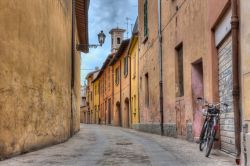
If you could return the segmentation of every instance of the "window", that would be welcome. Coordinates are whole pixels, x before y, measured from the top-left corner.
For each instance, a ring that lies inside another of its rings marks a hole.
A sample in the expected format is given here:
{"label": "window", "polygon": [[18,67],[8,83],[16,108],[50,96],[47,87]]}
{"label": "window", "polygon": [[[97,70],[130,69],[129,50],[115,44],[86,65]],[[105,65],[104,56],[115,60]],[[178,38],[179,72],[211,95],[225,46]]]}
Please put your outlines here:
{"label": "window", "polygon": [[133,78],[137,77],[136,76],[136,54],[133,58]]}
{"label": "window", "polygon": [[148,0],[144,0],[144,37],[147,37],[148,35]]}
{"label": "window", "polygon": [[110,75],[111,72],[109,66],[108,68],[108,72],[107,76],[108,74],[107,79],[108,85],[107,83],[108,87],[108,90],[110,90],[110,77],[111,73]]}
{"label": "window", "polygon": [[134,104],[134,113],[136,114],[136,95],[134,95],[134,103],[132,101],[132,104]]}
{"label": "window", "polygon": [[131,101],[132,105],[131,103],[132,114],[134,115],[134,111],[133,102],[134,100],[132,96]]}
{"label": "window", "polygon": [[121,44],[119,43],[121,42],[119,36],[117,39],[117,44]]}
{"label": "window", "polygon": [[113,44],[113,37],[111,40],[112,46]]}
{"label": "window", "polygon": [[139,81],[140,87],[141,90],[142,88],[142,77],[140,77],[140,83]]}
{"label": "window", "polygon": [[104,71],[104,92],[106,92],[106,73]]}
{"label": "window", "polygon": [[149,104],[149,82],[148,73],[146,73],[145,76],[145,104],[148,108]]}
{"label": "window", "polygon": [[118,86],[119,82],[119,78],[120,80],[119,76],[120,76],[119,72],[119,68],[117,67],[115,71],[115,82]]}
{"label": "window", "polygon": [[97,89],[99,95],[100,92],[99,85],[99,81],[98,84]]}
{"label": "window", "polygon": [[183,70],[183,48],[182,43],[180,46],[176,48],[176,59],[175,64],[176,68],[175,66],[176,71],[175,73],[176,75],[175,74],[176,82],[176,97],[180,97],[184,96],[184,84],[183,79],[184,81]]}
{"label": "window", "polygon": [[124,76],[127,76],[128,74],[128,57],[127,55],[124,59]]}

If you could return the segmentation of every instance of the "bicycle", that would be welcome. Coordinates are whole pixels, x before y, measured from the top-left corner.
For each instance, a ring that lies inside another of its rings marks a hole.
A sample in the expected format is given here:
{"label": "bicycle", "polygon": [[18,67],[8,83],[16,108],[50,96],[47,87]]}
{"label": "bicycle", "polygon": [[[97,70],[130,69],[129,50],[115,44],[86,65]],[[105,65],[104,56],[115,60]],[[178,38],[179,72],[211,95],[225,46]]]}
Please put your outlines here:
{"label": "bicycle", "polygon": [[200,134],[199,143],[199,147],[200,151],[204,151],[203,150],[206,146],[206,150],[205,155],[207,157],[209,156],[214,143],[216,134],[219,128],[219,116],[221,111],[223,111],[220,108],[221,105],[228,107],[228,104],[221,102],[216,104],[210,103],[209,103],[202,98],[200,97],[197,98],[198,103],[199,101],[203,101],[203,108],[205,108],[203,114],[205,116],[205,120]]}

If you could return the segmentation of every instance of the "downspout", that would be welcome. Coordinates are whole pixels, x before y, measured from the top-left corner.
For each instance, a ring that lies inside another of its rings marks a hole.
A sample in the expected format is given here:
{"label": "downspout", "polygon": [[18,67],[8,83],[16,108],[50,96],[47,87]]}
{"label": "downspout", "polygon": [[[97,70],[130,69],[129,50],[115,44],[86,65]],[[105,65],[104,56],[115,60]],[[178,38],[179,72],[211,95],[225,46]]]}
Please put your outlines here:
{"label": "downspout", "polygon": [[112,126],[115,126],[115,122],[114,121],[115,117],[114,116],[115,112],[114,105],[115,104],[114,101],[114,68],[115,67],[111,66],[112,70],[112,79],[111,83],[112,87]]}
{"label": "downspout", "polygon": [[72,63],[71,66],[71,111],[70,128],[70,136],[73,136],[73,101],[74,79],[74,74],[75,70],[74,72],[75,60],[74,58],[75,54],[75,0],[72,0],[72,46],[71,63]]}
{"label": "downspout", "polygon": [[239,106],[240,101],[240,97],[239,82],[240,84],[239,75],[239,61],[240,57],[238,47],[239,47],[238,42],[239,21],[238,14],[238,7],[237,0],[231,0],[232,12],[231,22],[232,32],[232,60],[233,80],[233,103],[234,117],[235,133],[235,137],[236,157],[236,163],[239,164],[240,164],[241,147],[241,140],[240,136],[241,132],[241,121],[240,104]]}
{"label": "downspout", "polygon": [[119,75],[120,83],[120,108],[119,112],[120,110],[120,115],[119,115],[121,119],[120,118],[121,125],[120,123],[120,127],[123,127],[123,118],[122,109],[123,111],[122,106],[122,78],[121,80],[122,75],[121,71],[122,67],[121,60],[120,61],[120,77]]}
{"label": "downspout", "polygon": [[98,77],[98,99],[99,97],[98,101],[99,99],[98,106],[98,124],[100,124],[100,80]]}
{"label": "downspout", "polygon": [[160,68],[160,79],[159,83],[160,89],[160,97],[159,95],[160,99],[160,121],[161,135],[164,135],[164,125],[163,127],[164,122],[163,107],[163,72],[162,55],[162,40],[161,19],[161,0],[158,0],[158,31],[159,47],[159,52]]}
{"label": "downspout", "polygon": [[104,100],[104,104],[105,108],[104,107],[105,114],[104,119],[105,117],[105,126],[107,123],[106,124],[107,119],[106,121],[107,107],[107,102],[106,98],[107,94],[106,89],[106,79],[107,81],[106,76],[106,71],[105,73],[106,67],[104,70],[104,93],[105,91],[104,96],[105,96]]}
{"label": "downspout", "polygon": [[[133,101],[131,99],[131,57],[129,53],[128,54],[128,58],[130,67],[129,65],[129,99],[130,101],[129,100],[130,106],[129,104],[129,109],[130,117],[129,115],[130,119],[130,125],[129,123],[130,128],[132,128],[133,122],[133,114],[132,110],[133,112],[132,108],[132,104],[134,104],[130,102]],[[130,39],[133,40],[133,37]],[[132,44],[132,41],[131,42]]]}
{"label": "downspout", "polygon": [[[139,80],[140,82],[139,71],[139,63],[140,65],[139,60],[140,62],[139,57],[139,53],[140,49],[139,51],[139,45],[137,45],[138,47],[137,46],[138,51],[136,56],[138,56],[135,58],[138,58],[137,73],[138,71],[137,80],[138,78],[137,83],[137,90],[138,96],[137,94],[138,98],[137,96],[138,109],[137,107],[138,111],[138,124],[140,124],[140,118],[141,120],[140,115],[140,106],[139,102],[140,90],[139,91],[140,87],[139,88],[140,85]],[[138,38],[137,39],[138,41]]]}

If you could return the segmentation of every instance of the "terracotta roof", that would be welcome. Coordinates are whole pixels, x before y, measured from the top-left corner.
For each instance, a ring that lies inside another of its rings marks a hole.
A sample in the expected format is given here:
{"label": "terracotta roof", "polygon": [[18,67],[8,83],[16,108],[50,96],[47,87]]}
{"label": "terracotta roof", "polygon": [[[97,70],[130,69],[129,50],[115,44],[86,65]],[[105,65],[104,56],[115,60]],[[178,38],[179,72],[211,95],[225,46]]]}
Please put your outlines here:
{"label": "terracotta roof", "polygon": [[108,66],[114,55],[114,53],[111,54],[110,53],[104,62],[102,66],[102,68],[101,68],[99,73],[96,77],[92,82],[93,82],[100,77],[107,66]]}
{"label": "terracotta roof", "polygon": [[123,40],[118,50],[113,58],[109,64],[109,65],[113,65],[120,57],[125,50],[128,46],[130,41],[130,39],[125,39],[127,40]]}
{"label": "terracotta roof", "polygon": [[89,72],[86,77],[87,80],[90,76],[91,76],[97,72],[99,72],[99,70],[94,70],[96,71]]}
{"label": "terracotta roof", "polygon": [[90,1],[88,0],[75,0],[75,5],[76,21],[78,33],[79,40],[79,44],[82,44],[83,46],[80,50],[83,52],[87,53],[89,50],[88,45],[89,41],[88,36],[88,13],[89,5]]}

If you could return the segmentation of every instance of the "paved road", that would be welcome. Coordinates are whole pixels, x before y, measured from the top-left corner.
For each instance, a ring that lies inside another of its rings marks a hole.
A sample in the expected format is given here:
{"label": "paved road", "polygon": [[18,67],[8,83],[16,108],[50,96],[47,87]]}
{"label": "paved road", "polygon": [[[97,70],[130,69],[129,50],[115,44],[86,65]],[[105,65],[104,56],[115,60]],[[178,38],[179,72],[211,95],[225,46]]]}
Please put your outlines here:
{"label": "paved road", "polygon": [[16,157],[0,162],[0,166],[27,166],[25,165],[32,166],[60,165],[93,166],[97,165],[104,166],[233,166],[233,159],[225,156],[218,152],[213,151],[210,158],[206,158],[203,153],[199,152],[197,144],[178,139],[170,138],[146,133],[138,132],[134,130],[106,126],[90,125],[81,125],[81,131],[68,141],[64,143]]}

